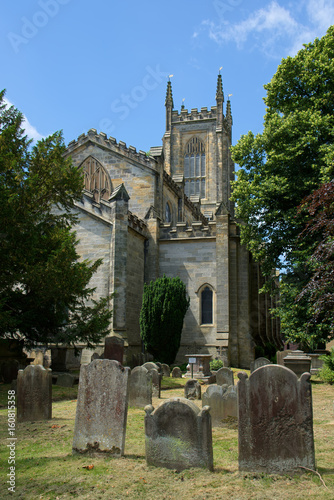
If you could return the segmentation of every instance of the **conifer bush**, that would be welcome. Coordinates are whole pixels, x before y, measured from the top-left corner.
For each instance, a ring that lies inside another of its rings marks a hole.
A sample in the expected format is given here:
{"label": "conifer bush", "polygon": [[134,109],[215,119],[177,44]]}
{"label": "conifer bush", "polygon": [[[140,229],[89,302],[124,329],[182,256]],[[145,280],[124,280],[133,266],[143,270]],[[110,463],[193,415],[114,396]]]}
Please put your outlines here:
{"label": "conifer bush", "polygon": [[178,277],[170,278],[164,275],[163,277],[144,285],[143,301],[140,316],[140,330],[142,340],[147,351],[154,356],[155,360],[169,364],[173,363],[179,348],[184,318],[189,305],[190,301],[187,297],[185,284]]}

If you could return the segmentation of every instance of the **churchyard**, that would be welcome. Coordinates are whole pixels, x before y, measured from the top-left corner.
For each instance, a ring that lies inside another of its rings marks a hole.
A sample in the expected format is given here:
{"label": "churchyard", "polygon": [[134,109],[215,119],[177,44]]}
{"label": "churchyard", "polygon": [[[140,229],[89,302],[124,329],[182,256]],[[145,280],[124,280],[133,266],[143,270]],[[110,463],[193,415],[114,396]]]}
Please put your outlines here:
{"label": "churchyard", "polygon": [[[240,472],[238,464],[238,424],[232,419],[226,421],[224,427],[212,427],[213,470],[194,468],[179,471],[147,464],[145,456],[145,409],[132,406],[128,407],[124,456],[72,454],[77,402],[78,385],[68,388],[52,385],[52,418],[47,420],[18,422],[16,429],[15,463],[16,481],[15,494],[9,493],[6,485],[8,469],[8,448],[1,447],[1,498],[43,499],[43,500],[76,498],[85,499],[176,499],[214,499],[227,497],[235,500],[254,499],[321,499],[334,500],[334,387],[312,377],[313,423],[315,446],[316,472],[301,469],[300,474],[268,474],[260,472]],[[164,378],[161,383],[160,398],[152,396],[152,405],[155,409],[169,398],[184,397],[184,387],[189,378]],[[6,442],[8,435],[7,394],[11,387],[7,384],[0,384],[0,414],[2,443]],[[202,409],[202,400],[195,399],[191,402]],[[238,369],[234,369],[234,385],[238,383]],[[201,384],[202,398],[208,387],[205,383]]]}

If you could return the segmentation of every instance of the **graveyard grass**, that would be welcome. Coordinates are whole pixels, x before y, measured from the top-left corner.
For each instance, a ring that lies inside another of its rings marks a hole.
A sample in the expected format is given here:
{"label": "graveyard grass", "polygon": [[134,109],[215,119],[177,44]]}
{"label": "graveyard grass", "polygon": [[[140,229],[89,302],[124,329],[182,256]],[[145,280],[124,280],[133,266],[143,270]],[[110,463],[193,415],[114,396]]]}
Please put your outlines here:
{"label": "graveyard grass", "polygon": [[[227,498],[241,500],[248,499],[265,500],[287,499],[302,500],[308,498],[334,500],[334,386],[323,383],[315,379],[312,383],[315,443],[317,470],[320,475],[306,471],[300,474],[279,476],[263,474],[242,474],[238,472],[237,428],[235,422],[227,422],[226,428],[213,428],[214,472],[195,468],[179,472],[145,465],[144,409],[129,408],[126,436],[125,456],[120,458],[72,455],[72,445],[76,404],[76,387],[72,389],[53,386],[53,420],[17,424],[16,461],[16,491],[14,495],[7,491],[8,449],[2,445],[0,454],[1,498],[38,499],[42,500],[79,498],[84,499],[178,499],[187,500]],[[160,400],[153,398],[153,407],[170,397],[183,397],[183,389],[186,379],[164,379]],[[2,443],[6,443],[8,435],[6,402],[9,385],[1,384],[0,389],[0,414]],[[203,393],[207,387],[201,387]],[[201,408],[201,401],[196,402]]]}

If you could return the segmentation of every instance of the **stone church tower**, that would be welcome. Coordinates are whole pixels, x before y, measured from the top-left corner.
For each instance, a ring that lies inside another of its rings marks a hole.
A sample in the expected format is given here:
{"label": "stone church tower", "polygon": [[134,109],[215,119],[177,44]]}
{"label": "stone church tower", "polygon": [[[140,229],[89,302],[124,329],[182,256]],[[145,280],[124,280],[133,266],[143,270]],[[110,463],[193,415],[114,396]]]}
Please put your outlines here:
{"label": "stone church tower", "polygon": [[268,315],[270,299],[257,293],[263,282],[258,265],[253,262],[250,254],[240,243],[239,231],[234,218],[234,207],[230,199],[234,168],[230,153],[232,130],[231,103],[227,101],[225,111],[222,79],[219,73],[217,80],[216,105],[210,108],[174,110],[171,81],[167,82],[166,106],[166,128],[161,146],[151,148],[149,155],[92,129],[68,145],[68,153],[74,163],[84,169],[85,183],[82,200],[77,206],[79,221],[76,231],[80,241],[78,250],[82,257],[94,260],[101,257],[104,261],[92,281],[97,296],[112,296],[110,306],[113,310],[112,335],[119,335],[125,339],[127,362],[131,364],[132,357],[142,351],[139,318],[144,283],[162,276],[179,276],[185,284],[190,298],[190,306],[185,318],[177,362],[186,362],[185,354],[209,353],[233,366],[247,368],[253,360],[255,343],[269,341],[280,346],[279,326]]}

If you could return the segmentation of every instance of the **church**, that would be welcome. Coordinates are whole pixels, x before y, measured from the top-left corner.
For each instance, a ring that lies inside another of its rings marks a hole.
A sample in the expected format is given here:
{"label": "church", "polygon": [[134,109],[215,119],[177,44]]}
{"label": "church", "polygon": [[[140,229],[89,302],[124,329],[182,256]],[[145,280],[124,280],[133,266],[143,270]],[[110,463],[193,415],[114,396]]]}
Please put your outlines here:
{"label": "church", "polygon": [[234,166],[230,152],[232,136],[232,116],[230,100],[225,103],[221,74],[217,77],[216,106],[187,110],[182,105],[180,111],[174,109],[171,81],[168,81],[165,103],[166,125],[161,145],[154,147],[147,153],[92,129],[68,144],[67,154],[84,173],[84,187],[82,200],[75,204],[79,218],[75,229],[79,240],[78,252],[84,259],[95,260],[102,257],[103,261],[90,283],[96,288],[96,297],[111,296],[110,305],[113,311],[111,334],[123,337],[125,344],[126,361],[131,365],[131,359],[142,351],[139,320],[144,284],[164,275],[172,277],[177,276],[185,283],[190,305],[185,317],[177,363],[186,362],[185,354],[212,354],[213,358],[223,359],[225,366],[248,368],[253,360],[255,345],[267,342],[280,345],[280,334],[277,322],[270,317],[271,297],[257,293],[264,283],[259,266],[241,243],[231,198],[231,183],[234,179]]}

